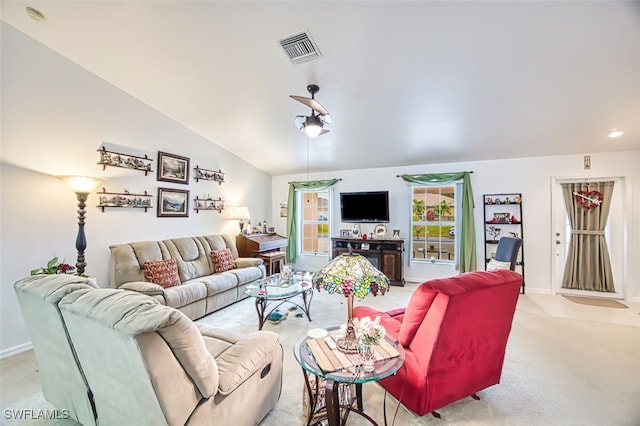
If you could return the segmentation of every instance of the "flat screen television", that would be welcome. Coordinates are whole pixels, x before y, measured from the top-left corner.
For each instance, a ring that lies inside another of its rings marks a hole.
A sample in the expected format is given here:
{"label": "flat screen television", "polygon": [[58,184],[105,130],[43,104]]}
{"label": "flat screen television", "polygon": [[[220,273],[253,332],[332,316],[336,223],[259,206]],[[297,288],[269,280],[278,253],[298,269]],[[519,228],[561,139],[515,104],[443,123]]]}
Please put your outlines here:
{"label": "flat screen television", "polygon": [[377,223],[384,222],[389,222],[389,212],[388,191],[371,191],[369,192],[358,192],[340,193],[340,198],[341,218],[342,222],[362,223],[373,222]]}

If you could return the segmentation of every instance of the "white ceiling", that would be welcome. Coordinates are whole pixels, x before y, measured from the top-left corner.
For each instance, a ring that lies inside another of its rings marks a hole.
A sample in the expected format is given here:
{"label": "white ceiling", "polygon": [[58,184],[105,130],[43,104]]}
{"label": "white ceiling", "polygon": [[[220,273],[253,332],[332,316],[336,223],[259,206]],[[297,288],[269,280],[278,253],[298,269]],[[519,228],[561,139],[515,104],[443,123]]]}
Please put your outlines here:
{"label": "white ceiling", "polygon": [[[164,1],[2,2],[1,14],[4,21],[161,112],[274,176],[306,171],[306,137],[293,125],[295,115],[310,113],[307,108],[289,98],[290,94],[308,96],[306,85],[314,82],[321,87],[316,99],[333,115],[330,133],[309,141],[309,166],[312,171],[333,170],[640,149],[640,2],[531,1],[376,1],[214,2]],[[309,31],[323,55],[319,59],[294,66],[276,41],[304,29]],[[38,24],[26,16],[27,4],[45,13],[47,20]],[[613,141],[606,136],[613,127],[625,130],[624,136]]]}

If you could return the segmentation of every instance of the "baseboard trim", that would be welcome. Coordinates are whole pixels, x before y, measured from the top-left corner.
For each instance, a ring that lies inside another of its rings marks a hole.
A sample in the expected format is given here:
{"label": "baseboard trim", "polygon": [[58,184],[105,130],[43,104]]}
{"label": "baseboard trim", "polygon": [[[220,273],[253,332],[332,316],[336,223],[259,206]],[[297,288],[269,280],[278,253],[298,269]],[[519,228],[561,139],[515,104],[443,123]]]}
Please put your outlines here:
{"label": "baseboard trim", "polygon": [[1,350],[0,353],[0,360],[32,349],[33,347],[31,342],[26,342],[26,343],[9,348]]}

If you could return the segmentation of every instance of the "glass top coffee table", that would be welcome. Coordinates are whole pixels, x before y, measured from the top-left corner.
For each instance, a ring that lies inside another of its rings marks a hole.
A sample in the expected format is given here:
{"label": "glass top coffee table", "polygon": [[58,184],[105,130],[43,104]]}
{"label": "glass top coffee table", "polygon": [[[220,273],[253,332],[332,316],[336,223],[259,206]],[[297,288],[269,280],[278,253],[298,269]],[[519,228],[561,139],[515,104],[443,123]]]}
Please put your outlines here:
{"label": "glass top coffee table", "polygon": [[[251,297],[255,298],[255,304],[259,322],[259,330],[262,329],[266,319],[280,306],[286,302],[301,309],[311,322],[310,311],[310,306],[313,296],[313,287],[311,281],[313,274],[305,271],[294,271],[290,279],[283,279],[280,274],[274,274],[258,281],[254,284],[246,287],[245,294]],[[300,296],[303,303],[297,303],[294,299]]]}
{"label": "glass top coffee table", "polygon": [[[364,371],[361,365],[356,365],[339,369],[329,372],[322,370],[316,360],[308,343],[311,338],[307,335],[300,339],[294,346],[294,355],[303,370],[307,392],[310,403],[308,414],[307,425],[312,424],[312,420],[325,415],[330,426],[344,424],[350,412],[354,412],[367,419],[371,424],[378,425],[369,415],[364,412],[362,396],[362,384],[383,379],[396,373],[404,365],[405,353],[402,345],[386,336],[385,341],[399,354],[395,357],[377,360],[374,365],[374,370],[370,372]],[[343,398],[350,393],[343,388],[355,384],[356,394],[355,398]],[[339,332],[340,328],[336,326],[325,329],[329,338]],[[341,408],[345,414],[341,416]]]}

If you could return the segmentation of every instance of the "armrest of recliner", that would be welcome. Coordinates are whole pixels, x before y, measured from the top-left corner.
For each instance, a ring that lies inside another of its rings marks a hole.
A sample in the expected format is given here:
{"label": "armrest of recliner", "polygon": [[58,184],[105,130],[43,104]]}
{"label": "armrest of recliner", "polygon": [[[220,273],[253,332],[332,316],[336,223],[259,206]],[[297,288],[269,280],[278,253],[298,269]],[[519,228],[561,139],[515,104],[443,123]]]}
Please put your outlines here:
{"label": "armrest of recliner", "polygon": [[224,395],[230,394],[249,378],[263,368],[270,362],[269,357],[275,352],[275,348],[280,344],[279,336],[275,333],[267,331],[257,331],[244,336],[218,357],[216,358],[219,374],[219,385],[218,392]]}
{"label": "armrest of recliner", "polygon": [[137,281],[133,282],[128,282],[123,284],[118,288],[135,291],[143,294],[151,296],[160,295],[164,295],[164,288],[160,285],[148,282],[142,281]]}
{"label": "armrest of recliner", "polygon": [[258,258],[245,258],[239,257],[235,259],[236,267],[239,268],[243,268],[262,265],[264,263],[262,259]]}
{"label": "armrest of recliner", "polygon": [[383,312],[367,306],[355,306],[353,312],[353,316],[359,318],[368,317],[374,321],[376,317],[380,317],[380,323],[385,329],[388,335],[394,338],[397,338],[401,325],[401,322],[389,313],[396,311]]}

